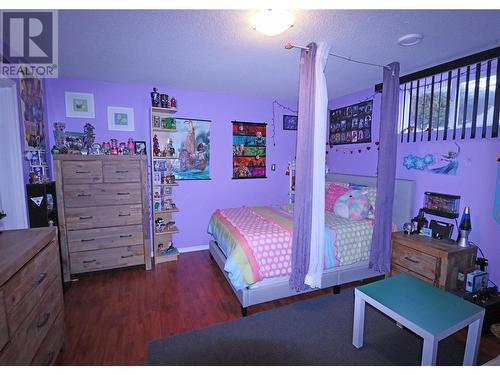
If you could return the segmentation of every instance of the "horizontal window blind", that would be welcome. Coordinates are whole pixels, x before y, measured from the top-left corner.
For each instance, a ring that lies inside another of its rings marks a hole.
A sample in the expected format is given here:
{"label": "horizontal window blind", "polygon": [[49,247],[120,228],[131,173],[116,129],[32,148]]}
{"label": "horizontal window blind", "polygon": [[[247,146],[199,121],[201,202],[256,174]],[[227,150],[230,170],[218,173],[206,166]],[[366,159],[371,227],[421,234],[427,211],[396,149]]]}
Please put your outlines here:
{"label": "horizontal window blind", "polygon": [[401,142],[417,142],[437,140],[449,140],[485,138],[498,138],[500,107],[500,57],[494,57],[458,68],[434,74],[430,76],[409,81],[401,84],[399,123],[399,134]]}

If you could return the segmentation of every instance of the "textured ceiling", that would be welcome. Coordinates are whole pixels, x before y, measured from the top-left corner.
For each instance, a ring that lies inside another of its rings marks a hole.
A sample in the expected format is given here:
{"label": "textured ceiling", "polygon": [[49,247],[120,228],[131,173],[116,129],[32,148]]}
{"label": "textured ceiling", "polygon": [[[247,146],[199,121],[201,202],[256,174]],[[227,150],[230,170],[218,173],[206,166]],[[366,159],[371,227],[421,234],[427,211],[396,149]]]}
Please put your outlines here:
{"label": "textured ceiling", "polygon": [[[326,41],[332,45],[332,52],[382,64],[398,60],[401,64],[401,75],[446,61],[500,45],[500,10],[459,10],[295,10],[295,26],[285,33],[275,37],[268,37],[255,32],[249,25],[250,10],[168,10],[146,11],[137,10],[75,11],[59,11],[59,57],[60,75],[92,79],[145,83],[186,89],[287,99],[297,98],[299,50],[284,50],[283,45],[288,41],[301,45],[314,41]],[[381,81],[381,69],[347,62],[331,57],[327,65],[326,73],[330,98],[359,90]],[[421,32],[426,37],[421,44],[413,47],[400,47],[396,41],[402,34]]]}

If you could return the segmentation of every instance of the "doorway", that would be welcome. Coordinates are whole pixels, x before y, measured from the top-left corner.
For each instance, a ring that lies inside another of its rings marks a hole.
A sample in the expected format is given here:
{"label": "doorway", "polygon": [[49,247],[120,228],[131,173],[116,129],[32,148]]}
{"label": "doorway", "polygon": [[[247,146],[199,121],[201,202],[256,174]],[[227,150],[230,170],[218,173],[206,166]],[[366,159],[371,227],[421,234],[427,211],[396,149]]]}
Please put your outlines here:
{"label": "doorway", "polygon": [[21,134],[19,122],[17,94],[16,85],[14,81],[6,79],[0,79],[0,209],[7,215],[0,222],[0,230],[17,229],[28,228],[25,187],[23,175],[23,158],[21,144]]}

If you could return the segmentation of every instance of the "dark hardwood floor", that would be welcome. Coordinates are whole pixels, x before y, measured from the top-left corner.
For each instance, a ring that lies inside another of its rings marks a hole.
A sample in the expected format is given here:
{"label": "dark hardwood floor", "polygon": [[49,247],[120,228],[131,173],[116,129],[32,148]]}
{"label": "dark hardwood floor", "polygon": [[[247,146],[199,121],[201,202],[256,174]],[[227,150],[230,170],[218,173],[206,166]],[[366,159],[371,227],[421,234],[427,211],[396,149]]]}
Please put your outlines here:
{"label": "dark hardwood floor", "polygon": [[[181,254],[178,261],[160,264],[151,271],[146,272],[141,268],[135,268],[103,272],[80,277],[64,294],[65,304],[66,340],[64,351],[58,356],[57,365],[139,365],[146,364],[147,356],[147,342],[163,337],[197,329],[241,317],[240,306],[229,285],[215,263],[211,261],[207,251]],[[259,305],[248,308],[250,314],[327,293],[332,293],[330,289]],[[500,354],[500,341],[492,335],[482,338],[480,350],[485,357],[492,358]],[[465,341],[466,334],[460,332],[455,335],[459,341]]]}

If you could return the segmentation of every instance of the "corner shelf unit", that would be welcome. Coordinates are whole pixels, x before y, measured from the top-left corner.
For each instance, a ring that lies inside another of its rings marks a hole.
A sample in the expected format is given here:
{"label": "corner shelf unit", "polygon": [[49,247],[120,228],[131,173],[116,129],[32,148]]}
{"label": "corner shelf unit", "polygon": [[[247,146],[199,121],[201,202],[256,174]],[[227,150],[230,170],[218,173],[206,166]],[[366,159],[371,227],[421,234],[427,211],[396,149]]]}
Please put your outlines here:
{"label": "corner shelf unit", "polygon": [[[171,170],[173,161],[179,158],[175,156],[155,156],[153,150],[153,139],[156,135],[161,151],[163,146],[167,144],[169,133],[176,132],[176,129],[167,128],[163,128],[163,119],[171,117],[178,109],[172,108],[150,107],[150,112],[151,148],[150,152],[151,158],[151,175],[153,218],[153,229],[154,263],[157,264],[165,262],[177,260],[179,252],[176,248],[170,251],[161,251],[169,248],[170,244],[173,244],[173,235],[178,234],[180,230],[174,225],[168,230],[158,231],[157,226],[157,221],[162,221],[166,223],[174,221],[172,214],[180,211],[175,205],[172,208],[173,201],[172,196],[173,188],[180,185],[176,182],[165,182],[164,180]],[[160,120],[158,128],[158,116]]]}

